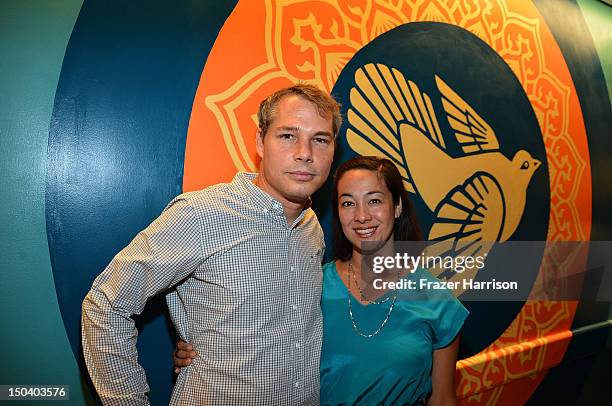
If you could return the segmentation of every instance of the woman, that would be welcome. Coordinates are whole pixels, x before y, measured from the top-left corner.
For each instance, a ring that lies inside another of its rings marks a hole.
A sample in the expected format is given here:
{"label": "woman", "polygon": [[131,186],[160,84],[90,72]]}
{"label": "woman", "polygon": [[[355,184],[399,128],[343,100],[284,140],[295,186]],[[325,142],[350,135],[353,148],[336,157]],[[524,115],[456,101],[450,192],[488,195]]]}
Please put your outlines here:
{"label": "woman", "polygon": [[[364,255],[394,256],[397,241],[420,241],[420,231],[400,174],[391,161],[374,157],[356,157],[340,165],[335,174],[333,198],[335,259],[323,266],[323,290],[321,304],[324,322],[321,361],[321,405],[356,404],[407,404],[456,405],[454,378],[458,344],[458,333],[469,312],[447,291],[416,292],[409,290],[379,289],[382,281],[434,279],[427,271],[420,269],[411,274],[404,269],[388,269],[381,273],[375,273],[368,269]],[[190,364],[190,357],[197,356],[188,344],[179,342],[174,364],[178,367]]]}

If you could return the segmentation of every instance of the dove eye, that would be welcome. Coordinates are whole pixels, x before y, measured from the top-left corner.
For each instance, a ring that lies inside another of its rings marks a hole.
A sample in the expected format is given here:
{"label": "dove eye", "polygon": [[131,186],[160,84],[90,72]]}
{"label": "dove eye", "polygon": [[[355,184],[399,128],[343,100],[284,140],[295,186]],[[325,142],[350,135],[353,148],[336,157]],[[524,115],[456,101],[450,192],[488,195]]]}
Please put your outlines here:
{"label": "dove eye", "polygon": [[529,167],[529,163],[528,161],[524,161],[521,166],[520,169],[528,169]]}

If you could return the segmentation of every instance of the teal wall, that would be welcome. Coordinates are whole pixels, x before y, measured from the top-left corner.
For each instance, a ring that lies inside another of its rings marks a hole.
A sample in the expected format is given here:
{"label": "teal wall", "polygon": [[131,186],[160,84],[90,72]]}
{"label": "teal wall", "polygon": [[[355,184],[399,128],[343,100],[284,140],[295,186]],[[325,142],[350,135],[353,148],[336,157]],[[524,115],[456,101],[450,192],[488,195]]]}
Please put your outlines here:
{"label": "teal wall", "polygon": [[[0,164],[0,296],[0,355],[2,362],[0,369],[0,384],[58,384],[71,385],[71,404],[85,404],[90,397],[83,388],[75,358],[69,344],[59,309],[49,256],[45,215],[45,182],[49,128],[56,90],[66,48],[84,0],[0,0],[0,150],[2,157]],[[612,101],[612,8],[595,0],[578,0],[598,52],[606,80],[609,96]]]}
{"label": "teal wall", "polygon": [[0,325],[2,325],[0,355],[1,362],[0,384],[59,384],[70,385],[71,404],[85,404],[77,365],[69,345],[59,310],[48,252],[45,215],[45,181],[49,125],[58,80],[66,47],[83,0],[44,1],[1,0],[0,5],[0,149],[2,153],[0,185],[0,231]]}
{"label": "teal wall", "polygon": [[585,20],[590,31],[599,57],[604,74],[610,99],[612,103],[612,6],[609,6],[597,0],[578,0],[578,3],[583,13]]}
{"label": "teal wall", "polygon": [[[584,15],[587,25],[591,33],[602,67],[611,103],[612,105],[612,7],[595,0],[577,0],[580,6]],[[608,338],[608,347],[612,347],[612,332]],[[612,306],[609,315],[609,322],[612,323]],[[612,138],[612,128],[610,135]]]}

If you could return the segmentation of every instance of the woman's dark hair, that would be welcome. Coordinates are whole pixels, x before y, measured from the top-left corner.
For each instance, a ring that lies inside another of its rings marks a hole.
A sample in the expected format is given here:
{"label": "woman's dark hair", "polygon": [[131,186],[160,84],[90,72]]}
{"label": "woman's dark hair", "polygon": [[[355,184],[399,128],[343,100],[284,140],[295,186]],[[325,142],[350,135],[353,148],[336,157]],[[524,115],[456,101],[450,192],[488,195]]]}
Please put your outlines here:
{"label": "woman's dark hair", "polygon": [[350,159],[339,166],[336,171],[334,177],[333,200],[333,214],[334,218],[333,227],[335,252],[334,257],[345,262],[351,258],[353,249],[351,242],[347,239],[343,232],[339,217],[338,204],[338,184],[343,175],[349,171],[359,169],[375,171],[385,184],[391,193],[394,205],[398,205],[401,200],[402,210],[400,215],[395,221],[393,231],[395,241],[422,241],[422,234],[415,215],[413,206],[404,187],[403,180],[397,168],[390,160],[372,156],[361,156]]}

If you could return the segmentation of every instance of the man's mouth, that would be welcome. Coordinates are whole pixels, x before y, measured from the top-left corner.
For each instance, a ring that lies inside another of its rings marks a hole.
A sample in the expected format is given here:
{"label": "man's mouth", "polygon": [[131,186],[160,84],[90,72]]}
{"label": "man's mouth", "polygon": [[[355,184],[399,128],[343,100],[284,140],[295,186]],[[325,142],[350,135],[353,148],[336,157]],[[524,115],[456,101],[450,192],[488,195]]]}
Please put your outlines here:
{"label": "man's mouth", "polygon": [[315,174],[311,172],[305,171],[291,171],[287,173],[292,176],[294,179],[302,181],[307,181],[312,180],[315,176]]}

